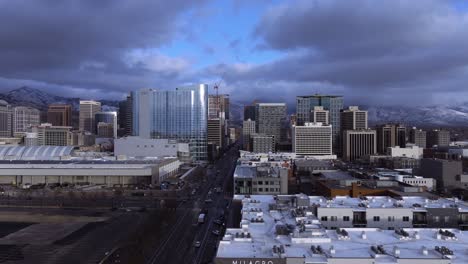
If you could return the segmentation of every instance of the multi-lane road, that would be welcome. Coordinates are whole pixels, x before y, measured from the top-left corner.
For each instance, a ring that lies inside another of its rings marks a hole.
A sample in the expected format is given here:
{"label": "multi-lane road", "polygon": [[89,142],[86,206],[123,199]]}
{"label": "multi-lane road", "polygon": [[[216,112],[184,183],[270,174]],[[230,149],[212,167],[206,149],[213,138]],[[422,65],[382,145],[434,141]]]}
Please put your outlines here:
{"label": "multi-lane road", "polygon": [[[186,201],[180,204],[176,210],[177,218],[173,225],[168,227],[169,231],[160,244],[148,258],[147,263],[189,263],[193,264],[210,263],[214,257],[219,240],[224,232],[224,226],[216,223],[223,215],[227,220],[229,211],[229,207],[232,197],[232,177],[238,155],[238,150],[236,145],[230,149],[214,164],[207,169],[205,177],[190,180],[187,184],[194,187]],[[205,222],[201,224],[198,223],[198,217],[201,212],[207,212]],[[217,230],[221,233],[218,235],[213,234],[213,230]],[[215,191],[220,187],[220,192]]]}

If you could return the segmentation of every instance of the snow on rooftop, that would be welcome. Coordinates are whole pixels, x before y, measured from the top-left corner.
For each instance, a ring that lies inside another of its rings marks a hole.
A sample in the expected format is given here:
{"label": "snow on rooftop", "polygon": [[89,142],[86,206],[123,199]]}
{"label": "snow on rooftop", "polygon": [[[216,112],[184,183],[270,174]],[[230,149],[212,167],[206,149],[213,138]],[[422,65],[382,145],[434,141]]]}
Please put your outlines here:
{"label": "snow on rooftop", "polygon": [[[468,232],[455,229],[442,229],[451,235],[440,235],[440,229],[428,229],[404,228],[405,234],[398,234],[394,231],[374,228],[346,228],[339,230],[325,230],[310,209],[312,204],[331,204],[339,206],[355,206],[361,199],[342,196],[331,200],[318,196],[307,197],[302,195],[280,195],[276,196],[266,195],[235,195],[233,199],[242,201],[242,218],[240,228],[229,228],[219,245],[216,257],[220,259],[227,258],[245,259],[258,258],[276,259],[291,258],[304,258],[306,263],[330,263],[332,258],[334,263],[343,263],[336,260],[359,259],[374,259],[376,263],[412,263],[417,260],[417,263],[468,263]],[[458,201],[446,199],[428,202],[423,198],[417,197],[406,197],[401,200],[404,205],[417,202],[441,205],[445,203],[453,203]],[[392,204],[397,200],[387,197],[366,197],[372,206],[379,203]]]}

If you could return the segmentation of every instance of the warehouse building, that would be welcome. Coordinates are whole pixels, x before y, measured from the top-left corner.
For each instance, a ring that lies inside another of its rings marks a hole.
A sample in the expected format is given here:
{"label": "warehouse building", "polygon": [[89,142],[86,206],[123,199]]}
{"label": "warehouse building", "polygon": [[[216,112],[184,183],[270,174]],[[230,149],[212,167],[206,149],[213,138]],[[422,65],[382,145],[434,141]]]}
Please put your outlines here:
{"label": "warehouse building", "polygon": [[13,160],[0,162],[0,184],[13,184],[17,185],[32,184],[54,184],[58,183],[62,184],[66,183],[73,184],[88,184],[105,185],[109,187],[118,186],[129,186],[141,184],[158,184],[171,176],[177,174],[181,163],[178,159],[172,158],[168,159],[148,160],[130,160],[120,161],[98,160],[69,160],[57,161],[51,160],[47,161],[33,160]]}

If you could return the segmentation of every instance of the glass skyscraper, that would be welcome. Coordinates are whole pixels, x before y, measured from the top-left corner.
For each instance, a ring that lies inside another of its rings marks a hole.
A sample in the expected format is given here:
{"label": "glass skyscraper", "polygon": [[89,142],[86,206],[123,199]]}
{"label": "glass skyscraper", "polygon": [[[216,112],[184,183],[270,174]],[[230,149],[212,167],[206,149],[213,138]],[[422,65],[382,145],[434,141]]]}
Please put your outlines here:
{"label": "glass skyscraper", "polygon": [[208,108],[208,86],[204,84],[176,88],[176,90],[157,90],[147,89],[138,91],[132,93],[133,101],[133,134],[145,138],[161,138],[176,139],[180,142],[188,142],[190,146],[190,150],[192,157],[195,161],[202,161],[207,160],[207,130]]}
{"label": "glass skyscraper", "polygon": [[343,96],[325,95],[317,95],[305,96],[297,96],[297,103],[296,107],[297,115],[297,123],[302,126],[305,122],[309,122],[311,112],[315,106],[322,106],[324,109],[329,111],[329,117],[331,126],[332,124],[333,139],[334,145],[337,146],[335,143],[339,142],[340,128],[340,112],[343,108]]}

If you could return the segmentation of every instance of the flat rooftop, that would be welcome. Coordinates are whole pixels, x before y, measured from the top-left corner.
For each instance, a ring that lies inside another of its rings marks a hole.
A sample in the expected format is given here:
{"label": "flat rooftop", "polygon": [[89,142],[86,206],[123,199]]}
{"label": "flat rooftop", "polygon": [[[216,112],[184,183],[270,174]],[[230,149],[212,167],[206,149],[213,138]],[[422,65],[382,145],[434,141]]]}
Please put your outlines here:
{"label": "flat rooftop", "polygon": [[280,177],[280,170],[283,169],[288,169],[288,167],[285,167],[275,166],[269,163],[254,163],[252,164],[240,164],[236,166],[234,173],[234,178],[251,178],[270,177],[274,178],[276,177]]}
{"label": "flat rooftop", "polygon": [[430,199],[418,196],[404,196],[399,199],[386,196],[367,196],[360,198],[354,198],[347,196],[337,196],[332,199],[328,199],[322,196],[308,196],[311,205],[330,208],[406,208],[410,208],[422,210],[425,208],[457,208],[462,212],[468,212],[468,205],[464,202],[457,199],[448,198]]}
{"label": "flat rooftop", "polygon": [[[439,233],[440,229],[428,229],[404,228],[405,234],[398,234],[394,231],[374,228],[347,228],[339,230],[326,230],[309,209],[312,202],[326,203],[327,199],[318,197],[308,197],[304,195],[254,195],[250,196],[236,195],[234,199],[242,201],[242,218],[240,228],[227,229],[224,237],[220,242],[217,253],[215,263],[224,263],[223,259],[266,259],[271,260],[304,258],[304,263],[346,263],[351,260],[360,260],[352,263],[417,263],[448,263],[468,263],[467,247],[468,243],[468,232],[455,229],[443,229],[444,234]],[[344,198],[339,198],[337,202],[341,203]],[[408,202],[416,198],[409,197]],[[354,198],[350,198],[352,203]]]}

